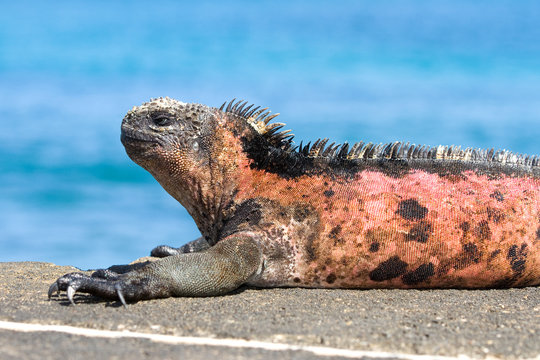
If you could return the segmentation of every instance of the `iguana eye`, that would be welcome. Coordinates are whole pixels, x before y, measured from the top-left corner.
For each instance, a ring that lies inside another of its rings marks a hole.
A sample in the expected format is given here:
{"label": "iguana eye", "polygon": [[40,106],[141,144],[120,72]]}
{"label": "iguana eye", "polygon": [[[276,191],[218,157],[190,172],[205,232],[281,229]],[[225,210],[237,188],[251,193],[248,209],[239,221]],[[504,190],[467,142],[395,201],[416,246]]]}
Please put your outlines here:
{"label": "iguana eye", "polygon": [[158,114],[160,115],[153,116],[152,119],[155,125],[160,126],[166,126],[170,125],[172,121],[168,115],[162,114]]}
{"label": "iguana eye", "polygon": [[192,147],[194,151],[198,151],[199,149],[199,145],[197,141],[195,141],[192,145]]}

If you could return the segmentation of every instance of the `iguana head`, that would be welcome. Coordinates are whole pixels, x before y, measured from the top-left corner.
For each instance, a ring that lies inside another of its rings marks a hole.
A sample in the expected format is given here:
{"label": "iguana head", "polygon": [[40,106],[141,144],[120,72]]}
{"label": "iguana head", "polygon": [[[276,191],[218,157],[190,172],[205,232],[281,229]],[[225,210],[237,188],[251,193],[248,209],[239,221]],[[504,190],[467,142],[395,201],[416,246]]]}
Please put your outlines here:
{"label": "iguana head", "polygon": [[[219,109],[199,104],[185,103],[165,97],[154,99],[130,110],[123,120],[121,139],[130,158],[147,170],[162,183],[171,179],[187,181],[193,178],[200,182],[204,179],[206,173],[217,170],[223,174],[242,161],[243,155],[252,157],[254,152],[263,157],[271,153],[292,151],[290,130],[278,131],[285,124],[268,122],[279,114],[270,115],[266,108],[257,107],[252,109],[253,105],[246,107],[247,102],[231,102],[225,107],[226,103]],[[212,182],[219,182],[219,174],[213,174]]]}
{"label": "iguana head", "polygon": [[212,115],[210,108],[203,105],[183,103],[169,98],[158,98],[131,109],[123,119],[121,130],[121,141],[131,159],[155,175],[166,169],[168,175],[173,176],[185,172],[186,168],[195,166],[197,162],[204,163],[204,126]]}
{"label": "iguana head", "polygon": [[227,201],[227,193],[232,193],[234,173],[238,167],[241,143],[231,128],[238,122],[230,121],[229,115],[219,109],[197,104],[188,104],[168,98],[158,98],[131,109],[123,119],[121,130],[121,140],[130,158],[151,173],[162,186],[187,209],[202,230],[210,226],[204,222],[216,221],[214,212],[218,212],[224,206],[223,201]]}

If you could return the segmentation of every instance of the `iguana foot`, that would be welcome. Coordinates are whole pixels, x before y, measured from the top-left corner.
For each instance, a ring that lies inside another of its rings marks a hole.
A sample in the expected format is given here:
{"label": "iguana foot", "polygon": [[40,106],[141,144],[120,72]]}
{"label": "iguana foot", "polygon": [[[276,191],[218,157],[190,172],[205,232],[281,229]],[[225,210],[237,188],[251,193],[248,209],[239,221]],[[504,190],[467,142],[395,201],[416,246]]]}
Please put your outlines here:
{"label": "iguana foot", "polygon": [[127,305],[123,295],[129,285],[119,279],[119,275],[111,273],[99,273],[104,277],[94,276],[97,272],[90,276],[80,273],[70,273],[61,277],[51,285],[48,291],[49,300],[55,293],[59,294],[60,291],[66,291],[67,297],[71,304],[75,305],[74,299],[74,295],[77,291],[89,293],[107,298],[118,298],[126,308]]}

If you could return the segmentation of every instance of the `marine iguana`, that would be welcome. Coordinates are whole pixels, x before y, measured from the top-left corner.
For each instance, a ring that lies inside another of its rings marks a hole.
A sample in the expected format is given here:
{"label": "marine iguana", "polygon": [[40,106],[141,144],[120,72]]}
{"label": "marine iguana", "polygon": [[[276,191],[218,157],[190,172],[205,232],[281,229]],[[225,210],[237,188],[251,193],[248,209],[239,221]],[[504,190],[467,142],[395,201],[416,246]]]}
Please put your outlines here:
{"label": "marine iguana", "polygon": [[184,206],[194,219],[203,236],[179,248],[159,246],[150,255],[163,258],[138,269],[123,273],[100,269],[91,276],[75,273],[65,274],[50,286],[49,297],[63,289],[72,303],[76,291],[119,300],[125,305],[127,301],[175,296],[213,296],[228,293],[243,284],[260,287],[389,288],[487,288],[532,286],[540,284],[540,157],[519,155],[506,151],[482,150],[449,146],[427,147],[398,142],[382,145],[360,143],[336,145],[325,139],[295,147],[291,131],[281,131],[284,124],[270,122],[276,115],[242,101],[225,103],[219,108],[181,102],[168,98],[158,98],[131,109],[122,121],[121,140],[130,158],[151,173],[164,189]]}

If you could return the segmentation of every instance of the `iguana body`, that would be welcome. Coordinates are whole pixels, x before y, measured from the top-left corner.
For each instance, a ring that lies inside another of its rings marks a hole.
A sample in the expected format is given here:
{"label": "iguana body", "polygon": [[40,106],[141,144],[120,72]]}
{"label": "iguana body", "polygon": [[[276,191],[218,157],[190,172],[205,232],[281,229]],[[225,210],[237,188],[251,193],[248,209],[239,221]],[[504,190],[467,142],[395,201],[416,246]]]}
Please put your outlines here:
{"label": "iguana body", "polygon": [[65,275],[52,285],[50,291],[67,290],[71,301],[76,290],[106,297],[134,300],[172,296],[203,296],[223,294],[245,284],[263,287],[291,286],[341,288],[476,288],[540,285],[540,159],[510,153],[443,147],[430,148],[397,143],[380,146],[359,144],[327,145],[325,140],[294,148],[289,132],[277,132],[283,124],[269,123],[269,113],[234,102],[220,109],[159,98],[132,109],[122,122],[122,141],[129,156],[152,174],[169,193],[181,203],[193,217],[202,234],[201,238],[178,249],[164,246],[154,249],[153,255],[167,257],[142,268],[121,275],[103,269],[91,277],[75,273]]}

